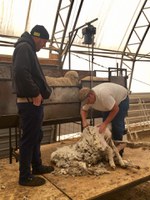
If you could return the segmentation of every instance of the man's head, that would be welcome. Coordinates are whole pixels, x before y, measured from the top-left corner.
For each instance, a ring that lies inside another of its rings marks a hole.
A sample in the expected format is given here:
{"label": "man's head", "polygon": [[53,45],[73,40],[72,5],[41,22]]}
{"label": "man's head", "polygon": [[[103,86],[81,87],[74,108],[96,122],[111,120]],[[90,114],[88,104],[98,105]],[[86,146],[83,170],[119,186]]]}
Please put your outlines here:
{"label": "man's head", "polygon": [[86,104],[93,104],[95,102],[96,98],[94,91],[87,87],[83,87],[79,92],[79,100],[81,101],[81,105],[84,106]]}
{"label": "man's head", "polygon": [[45,46],[46,43],[49,38],[49,34],[47,30],[46,30],[44,26],[40,25],[37,25],[33,27],[30,33],[33,38],[34,42],[35,42],[36,50],[37,51],[38,51]]}

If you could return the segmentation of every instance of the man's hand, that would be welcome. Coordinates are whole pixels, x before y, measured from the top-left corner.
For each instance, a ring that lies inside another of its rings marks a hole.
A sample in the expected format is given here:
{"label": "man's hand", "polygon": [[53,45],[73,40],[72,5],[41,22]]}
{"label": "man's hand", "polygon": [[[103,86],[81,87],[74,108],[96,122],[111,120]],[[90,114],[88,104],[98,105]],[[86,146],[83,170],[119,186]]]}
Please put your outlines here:
{"label": "man's hand", "polygon": [[37,97],[33,97],[33,105],[38,106],[40,106],[43,100],[43,98],[40,93]]}
{"label": "man's hand", "polygon": [[99,129],[99,133],[103,133],[105,130],[107,126],[104,122],[97,126]]}
{"label": "man's hand", "polygon": [[89,126],[89,123],[86,121],[82,123],[83,128],[85,128]]}

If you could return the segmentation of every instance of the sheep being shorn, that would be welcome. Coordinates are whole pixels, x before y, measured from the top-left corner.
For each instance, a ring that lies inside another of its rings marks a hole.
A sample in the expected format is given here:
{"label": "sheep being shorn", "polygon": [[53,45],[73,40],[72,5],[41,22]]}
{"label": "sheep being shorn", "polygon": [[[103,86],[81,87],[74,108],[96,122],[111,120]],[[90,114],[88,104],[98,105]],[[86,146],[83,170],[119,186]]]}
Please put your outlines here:
{"label": "sheep being shorn", "polygon": [[101,134],[100,134],[97,126],[88,126],[90,127],[84,129],[82,134],[80,140],[73,144],[59,148],[51,154],[51,160],[56,166],[56,172],[58,173],[76,175],[81,175],[92,174],[99,175],[104,173],[108,173],[110,172],[106,169],[106,165],[109,164],[112,169],[115,169],[116,165],[115,164],[114,156],[121,167],[126,167],[126,164],[122,159],[118,151],[111,138],[111,133],[109,129],[107,128],[105,132]]}

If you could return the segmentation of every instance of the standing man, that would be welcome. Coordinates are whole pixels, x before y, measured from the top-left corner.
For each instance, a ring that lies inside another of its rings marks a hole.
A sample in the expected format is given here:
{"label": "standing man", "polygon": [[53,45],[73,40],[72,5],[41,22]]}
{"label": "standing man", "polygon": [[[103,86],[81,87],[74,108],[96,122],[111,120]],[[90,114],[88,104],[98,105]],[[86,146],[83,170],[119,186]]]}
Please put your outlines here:
{"label": "standing man", "polygon": [[[99,126],[99,131],[100,133],[104,131],[109,123],[111,122],[112,128],[112,136],[113,140],[122,140],[125,132],[125,118],[127,114],[129,107],[129,105],[128,90],[124,87],[118,84],[112,83],[108,82],[110,83],[102,83],[96,86],[91,89],[86,87],[81,89],[79,92],[79,98],[81,102],[82,106],[81,107],[81,115],[83,128],[87,127],[88,123],[86,119],[87,117],[87,113],[90,107],[103,112],[103,121]],[[121,154],[124,152],[122,151],[119,153]]]}
{"label": "standing man", "polygon": [[45,179],[41,177],[33,175],[39,175],[52,172],[55,169],[51,166],[46,166],[42,165],[40,146],[43,135],[42,131],[43,111],[43,107],[42,103],[44,99],[48,99],[51,93],[51,92],[47,84],[36,54],[40,49],[44,47],[49,37],[48,33],[44,26],[36,25],[31,31],[30,33],[24,32],[18,40],[15,45],[15,49],[13,55],[13,66],[12,71],[13,85],[17,98],[17,102],[18,112],[20,116],[21,123],[21,127],[23,131],[20,141],[20,145],[19,150],[20,154],[19,163],[19,184],[25,186],[39,186],[45,184]]}

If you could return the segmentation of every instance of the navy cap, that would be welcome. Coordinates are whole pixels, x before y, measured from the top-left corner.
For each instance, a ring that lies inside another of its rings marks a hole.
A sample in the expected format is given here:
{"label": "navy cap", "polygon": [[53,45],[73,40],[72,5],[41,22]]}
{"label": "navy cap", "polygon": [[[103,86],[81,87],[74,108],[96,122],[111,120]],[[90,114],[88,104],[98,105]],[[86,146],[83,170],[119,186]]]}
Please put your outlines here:
{"label": "navy cap", "polygon": [[37,37],[44,39],[47,39],[48,41],[49,37],[49,34],[47,30],[46,30],[44,26],[40,25],[37,25],[33,27],[30,33],[31,33],[32,36]]}

